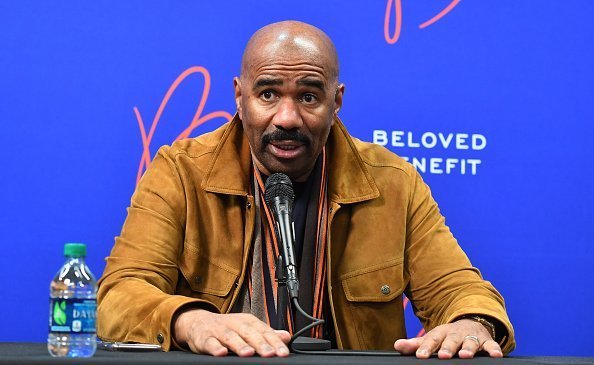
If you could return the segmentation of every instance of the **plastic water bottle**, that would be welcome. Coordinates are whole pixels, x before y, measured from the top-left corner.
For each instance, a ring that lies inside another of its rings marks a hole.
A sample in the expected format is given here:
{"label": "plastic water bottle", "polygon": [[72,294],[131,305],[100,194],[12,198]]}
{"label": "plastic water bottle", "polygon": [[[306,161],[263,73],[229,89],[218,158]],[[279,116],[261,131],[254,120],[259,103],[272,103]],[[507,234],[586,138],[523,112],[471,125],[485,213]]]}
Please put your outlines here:
{"label": "plastic water bottle", "polygon": [[48,350],[51,355],[57,357],[91,357],[96,351],[96,329],[95,325],[97,281],[85,263],[86,245],[78,243],[68,243],[64,247],[65,262],[50,284],[50,307],[48,345]]}

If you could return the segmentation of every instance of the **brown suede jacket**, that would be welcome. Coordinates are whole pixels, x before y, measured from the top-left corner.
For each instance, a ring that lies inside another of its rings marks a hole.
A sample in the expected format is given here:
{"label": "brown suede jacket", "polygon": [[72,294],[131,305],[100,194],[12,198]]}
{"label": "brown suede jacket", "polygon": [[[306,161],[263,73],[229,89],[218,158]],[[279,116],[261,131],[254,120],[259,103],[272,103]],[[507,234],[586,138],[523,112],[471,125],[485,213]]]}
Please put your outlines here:
{"label": "brown suede jacket", "polygon": [[[338,346],[347,349],[393,349],[394,340],[406,337],[403,310],[403,293],[411,300],[426,331],[466,314],[481,314],[497,319],[507,335],[501,347],[506,354],[515,348],[513,329],[505,311],[503,298],[473,267],[446,225],[429,190],[413,167],[383,147],[360,141],[350,136],[340,121],[336,118],[327,145],[329,168],[328,196],[329,200],[327,250],[327,283]],[[162,147],[136,188],[121,235],[117,238],[100,282],[97,330],[103,340],[161,343],[165,351],[172,346],[172,318],[176,309],[189,304],[222,313],[230,311],[244,281],[255,224],[254,199],[249,190],[251,159],[250,149],[238,117],[211,133]]]}

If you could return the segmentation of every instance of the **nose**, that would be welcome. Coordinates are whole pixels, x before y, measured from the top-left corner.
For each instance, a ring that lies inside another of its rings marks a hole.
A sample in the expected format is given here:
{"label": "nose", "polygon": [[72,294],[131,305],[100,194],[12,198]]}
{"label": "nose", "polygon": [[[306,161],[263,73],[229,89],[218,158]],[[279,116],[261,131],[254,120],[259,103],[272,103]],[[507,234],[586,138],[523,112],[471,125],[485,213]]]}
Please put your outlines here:
{"label": "nose", "polygon": [[277,128],[287,130],[298,129],[303,125],[303,121],[300,112],[298,102],[289,98],[282,98],[279,103],[275,114],[272,122]]}

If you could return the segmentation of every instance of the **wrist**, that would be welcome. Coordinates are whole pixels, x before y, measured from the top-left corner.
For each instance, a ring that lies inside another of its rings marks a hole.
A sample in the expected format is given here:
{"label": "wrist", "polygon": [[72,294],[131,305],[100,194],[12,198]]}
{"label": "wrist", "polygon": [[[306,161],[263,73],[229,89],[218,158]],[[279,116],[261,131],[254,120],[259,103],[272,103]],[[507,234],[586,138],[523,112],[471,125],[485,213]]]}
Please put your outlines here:
{"label": "wrist", "polygon": [[465,315],[458,318],[458,320],[466,319],[467,320],[471,320],[475,322],[480,323],[487,331],[490,335],[493,340],[497,342],[497,336],[495,324],[494,325],[493,321],[483,316],[474,314],[468,314],[470,315]]}
{"label": "wrist", "polygon": [[172,337],[179,346],[185,347],[189,339],[189,332],[194,321],[199,320],[199,317],[204,313],[211,313],[206,310],[194,308],[188,307],[190,308],[183,308],[177,311],[176,312],[173,317],[173,335]]}

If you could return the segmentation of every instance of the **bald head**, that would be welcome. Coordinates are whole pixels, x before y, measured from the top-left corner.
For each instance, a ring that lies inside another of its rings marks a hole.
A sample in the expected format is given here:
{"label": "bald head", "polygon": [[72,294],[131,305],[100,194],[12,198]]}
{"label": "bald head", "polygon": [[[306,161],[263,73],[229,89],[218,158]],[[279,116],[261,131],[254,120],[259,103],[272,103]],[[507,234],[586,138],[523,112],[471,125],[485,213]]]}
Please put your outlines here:
{"label": "bald head", "polygon": [[323,31],[311,25],[296,21],[284,21],[268,25],[255,32],[248,42],[243,54],[241,70],[241,77],[245,77],[263,62],[269,62],[275,58],[290,60],[296,57],[316,60],[325,70],[329,74],[325,75],[333,81],[338,82],[339,66],[336,50],[332,41]]}

